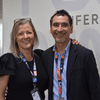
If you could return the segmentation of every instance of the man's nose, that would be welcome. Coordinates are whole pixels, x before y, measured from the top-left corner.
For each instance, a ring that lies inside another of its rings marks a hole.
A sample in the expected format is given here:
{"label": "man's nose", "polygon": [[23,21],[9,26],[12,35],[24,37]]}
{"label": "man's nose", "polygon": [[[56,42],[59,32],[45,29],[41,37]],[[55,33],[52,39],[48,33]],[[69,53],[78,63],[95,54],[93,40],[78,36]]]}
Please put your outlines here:
{"label": "man's nose", "polygon": [[63,30],[62,26],[60,25],[59,24],[58,30],[59,32]]}

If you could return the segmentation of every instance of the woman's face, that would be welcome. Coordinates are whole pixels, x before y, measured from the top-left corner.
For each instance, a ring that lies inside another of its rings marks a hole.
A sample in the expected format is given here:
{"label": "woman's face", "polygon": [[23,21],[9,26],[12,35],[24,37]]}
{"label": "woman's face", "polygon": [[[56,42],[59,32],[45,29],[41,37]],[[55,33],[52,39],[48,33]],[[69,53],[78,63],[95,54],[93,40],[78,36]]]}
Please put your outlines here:
{"label": "woman's face", "polygon": [[19,25],[16,35],[16,41],[18,45],[20,51],[27,50],[31,50],[34,42],[34,34],[32,30],[32,28],[29,23],[26,23],[22,25]]}

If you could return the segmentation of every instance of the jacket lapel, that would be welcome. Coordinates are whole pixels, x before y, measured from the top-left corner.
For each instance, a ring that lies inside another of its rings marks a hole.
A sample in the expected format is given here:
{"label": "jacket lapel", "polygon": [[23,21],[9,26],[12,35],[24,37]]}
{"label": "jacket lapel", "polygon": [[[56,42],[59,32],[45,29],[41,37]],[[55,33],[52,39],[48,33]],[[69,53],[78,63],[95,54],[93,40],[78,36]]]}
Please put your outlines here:
{"label": "jacket lapel", "polygon": [[48,60],[49,64],[47,65],[49,65],[49,69],[51,78],[53,78],[53,69],[54,57],[54,52],[52,50],[48,53],[50,54],[48,59],[49,61]]}
{"label": "jacket lapel", "polygon": [[76,50],[77,52],[76,47],[76,45],[71,44],[70,50],[69,53],[68,61],[67,68],[67,90],[68,90],[70,86],[69,85],[71,77],[71,75],[74,65],[75,59],[77,56],[76,57],[77,53]]}
{"label": "jacket lapel", "polygon": [[[53,68],[54,60],[54,56],[53,47],[51,47],[48,53],[49,53],[49,59],[48,57],[49,62],[48,60],[49,65],[48,63],[49,67],[49,72],[50,70],[49,75],[50,88],[51,94],[50,92],[51,96],[50,98],[54,99],[52,98],[53,96]],[[51,87],[52,87],[52,88],[51,89]]]}

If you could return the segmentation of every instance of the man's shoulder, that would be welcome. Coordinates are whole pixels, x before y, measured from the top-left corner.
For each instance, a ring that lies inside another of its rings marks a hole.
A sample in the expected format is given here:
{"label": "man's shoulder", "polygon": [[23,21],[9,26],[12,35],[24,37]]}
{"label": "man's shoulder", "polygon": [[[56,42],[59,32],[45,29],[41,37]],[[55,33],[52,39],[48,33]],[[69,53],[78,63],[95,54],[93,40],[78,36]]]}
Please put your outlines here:
{"label": "man's shoulder", "polygon": [[43,52],[43,50],[41,49],[36,49],[35,48],[34,53],[40,57],[41,57],[41,56]]}
{"label": "man's shoulder", "polygon": [[53,46],[50,47],[43,52],[42,54],[42,58],[46,58],[46,59],[50,57],[52,54],[53,56]]}
{"label": "man's shoulder", "polygon": [[43,52],[44,53],[52,52],[53,50],[53,46],[50,47]]}
{"label": "man's shoulder", "polygon": [[81,45],[75,45],[76,47],[77,52],[80,54],[91,54],[92,53],[92,49],[91,51],[90,49],[85,47]]}
{"label": "man's shoulder", "polygon": [[77,49],[80,50],[86,51],[91,50],[89,49],[84,46],[80,45],[76,45]]}

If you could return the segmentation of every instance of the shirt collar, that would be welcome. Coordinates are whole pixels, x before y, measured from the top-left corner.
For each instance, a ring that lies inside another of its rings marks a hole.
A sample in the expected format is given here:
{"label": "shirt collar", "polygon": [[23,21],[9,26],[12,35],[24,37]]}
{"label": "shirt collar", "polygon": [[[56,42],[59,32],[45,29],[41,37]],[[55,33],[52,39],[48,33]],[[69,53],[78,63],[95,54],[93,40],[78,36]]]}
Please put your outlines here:
{"label": "shirt collar", "polygon": [[[69,47],[70,49],[71,40],[72,39],[70,39],[68,44],[65,49],[65,51],[66,53]],[[56,45],[53,46],[53,50],[55,53],[55,47]]]}

